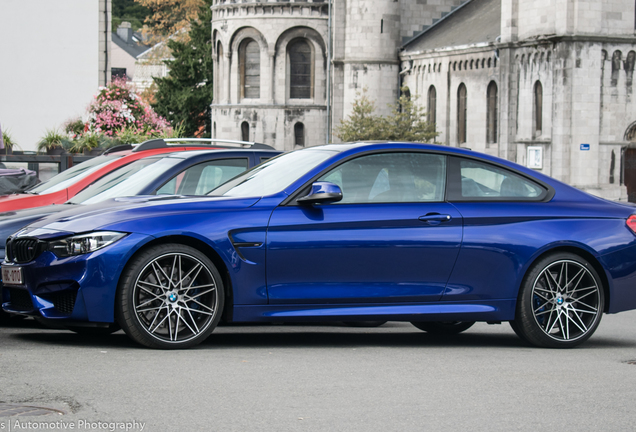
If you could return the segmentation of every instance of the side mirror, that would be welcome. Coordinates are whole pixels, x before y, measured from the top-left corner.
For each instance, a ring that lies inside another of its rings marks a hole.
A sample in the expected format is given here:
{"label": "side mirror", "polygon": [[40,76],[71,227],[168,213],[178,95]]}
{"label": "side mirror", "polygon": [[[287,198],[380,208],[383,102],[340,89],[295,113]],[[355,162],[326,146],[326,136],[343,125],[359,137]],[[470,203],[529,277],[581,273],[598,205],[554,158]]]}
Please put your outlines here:
{"label": "side mirror", "polygon": [[343,197],[341,188],[337,185],[333,183],[321,181],[321,182],[313,182],[309,195],[297,199],[297,202],[301,204],[314,204],[335,202],[340,201]]}

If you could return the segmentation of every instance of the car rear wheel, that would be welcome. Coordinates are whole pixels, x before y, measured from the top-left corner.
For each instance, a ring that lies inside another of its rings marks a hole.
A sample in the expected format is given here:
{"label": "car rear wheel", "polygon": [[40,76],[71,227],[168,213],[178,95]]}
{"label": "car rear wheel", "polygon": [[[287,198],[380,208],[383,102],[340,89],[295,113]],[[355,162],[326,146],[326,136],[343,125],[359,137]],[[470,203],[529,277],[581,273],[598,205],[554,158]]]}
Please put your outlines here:
{"label": "car rear wheel", "polygon": [[447,321],[449,322],[411,322],[411,324],[418,328],[431,334],[438,335],[451,335],[458,334],[468,329],[473,326],[476,322]]}
{"label": "car rear wheel", "polygon": [[570,253],[556,253],[541,259],[528,272],[522,285],[517,307],[515,320],[511,324],[514,330],[521,338],[538,347],[567,348],[576,346],[588,339],[594,333],[600,322],[604,307],[604,292],[600,278],[589,262],[577,255]]}
{"label": "car rear wheel", "polygon": [[203,253],[189,246],[177,244],[166,244],[151,247],[136,257],[129,263],[124,271],[118,291],[117,300],[119,323],[129,337],[142,345],[153,348],[173,349],[188,348],[205,340],[218,324],[224,304],[224,292],[221,277],[215,266]]}

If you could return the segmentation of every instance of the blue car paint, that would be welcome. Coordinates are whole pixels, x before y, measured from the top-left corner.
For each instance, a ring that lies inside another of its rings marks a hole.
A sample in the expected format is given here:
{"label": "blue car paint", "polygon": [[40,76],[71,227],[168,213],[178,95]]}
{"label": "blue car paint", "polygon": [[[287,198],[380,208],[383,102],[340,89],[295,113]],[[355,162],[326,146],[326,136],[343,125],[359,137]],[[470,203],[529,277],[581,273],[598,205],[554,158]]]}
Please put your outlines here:
{"label": "blue car paint", "polygon": [[[371,204],[309,207],[303,206],[278,207],[273,211],[268,230],[267,255],[268,293],[272,304],[298,303],[375,302],[380,297],[392,302],[425,302],[439,300],[455,263],[462,239],[462,218],[458,211],[449,203],[421,203],[417,204]],[[439,227],[417,218],[431,213],[449,215],[452,219]]]}
{"label": "blue car paint", "polygon": [[[584,250],[596,258],[624,245],[636,247],[636,238],[624,223],[633,210],[629,207],[622,208],[611,218],[600,218],[592,205],[568,202],[562,203],[555,199],[549,203],[453,203],[464,216],[464,236],[458,264],[449,281],[444,298],[450,300],[470,300],[503,297],[515,298],[525,274],[531,264],[540,256],[550,250],[570,248]],[[611,295],[609,301],[609,312],[615,312],[635,307],[636,303],[617,303]],[[491,215],[484,217],[487,210]]]}
{"label": "blue car paint", "polygon": [[[181,159],[181,161],[155,177],[139,191],[139,195],[152,195],[167,182],[186,169],[201,163],[222,159],[246,159],[248,169],[257,165],[264,160],[279,155],[280,151],[270,150],[226,150],[217,149],[213,150],[203,150],[183,151],[152,156],[152,158],[172,158]],[[5,243],[7,238],[21,228],[47,216],[74,209],[73,203],[68,202],[64,204],[40,207],[8,212],[0,213],[0,261],[5,259]],[[2,284],[0,280],[0,305],[2,302]],[[77,211],[82,212],[84,206],[79,206]]]}
{"label": "blue car paint", "polygon": [[[258,164],[265,158],[269,158],[278,155],[279,151],[255,150],[198,150],[193,151],[169,153],[151,157],[156,158],[169,157],[183,160],[155,177],[137,195],[152,195],[162,186],[176,175],[186,169],[197,164],[220,159],[246,159],[248,169]],[[0,213],[0,259],[4,259],[6,238],[21,228],[47,216],[68,210],[75,206],[67,203],[59,205],[53,205]]]}
{"label": "blue car paint", "polygon": [[[563,248],[585,251],[599,263],[609,283],[609,313],[636,308],[636,237],[624,224],[635,208],[595,198],[550,178],[510,162],[480,153],[479,157],[543,182],[552,192],[550,202],[466,202],[398,204],[372,204],[375,213],[352,205],[327,204],[313,207],[281,206],[295,192],[320,176],[327,169],[367,150],[379,152],[397,148],[393,144],[330,146],[339,151],[276,195],[250,198],[190,198],[115,200],[49,217],[32,224],[27,235],[35,236],[39,228],[77,233],[105,230],[132,234],[100,251],[66,260],[54,259],[47,252],[23,267],[29,276],[26,286],[34,296],[48,279],[77,281],[82,300],[71,318],[100,322],[114,322],[115,291],[126,261],[150,242],[168,242],[192,239],[217,254],[229,279],[233,302],[227,304],[234,321],[298,320],[328,320],[356,317],[399,320],[513,320],[518,290],[528,267],[547,251]],[[400,144],[400,150],[430,151],[476,158],[475,152],[431,145]],[[451,216],[448,224],[435,226],[418,219],[432,212]],[[412,255],[428,238],[426,261]],[[384,249],[391,254],[388,266],[375,253]],[[432,280],[422,280],[420,275],[435,271]],[[73,260],[83,261],[85,266],[75,266]],[[234,246],[251,242],[253,246]],[[388,243],[398,238],[398,244]]]}

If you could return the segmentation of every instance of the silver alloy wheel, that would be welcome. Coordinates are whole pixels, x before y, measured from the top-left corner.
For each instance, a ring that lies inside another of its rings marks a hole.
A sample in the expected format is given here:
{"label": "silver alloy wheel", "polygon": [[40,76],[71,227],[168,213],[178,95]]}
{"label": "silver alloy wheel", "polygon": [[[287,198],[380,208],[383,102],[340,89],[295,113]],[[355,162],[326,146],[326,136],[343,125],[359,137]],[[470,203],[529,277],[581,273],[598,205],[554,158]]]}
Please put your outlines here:
{"label": "silver alloy wheel", "polygon": [[142,269],[134,283],[133,301],[134,315],[145,331],[152,337],[167,343],[181,343],[189,341],[206,331],[213,322],[218,310],[217,284],[211,270],[194,256],[184,253],[169,253],[154,258]]}
{"label": "silver alloy wheel", "polygon": [[532,308],[534,320],[542,331],[549,337],[558,341],[575,341],[585,336],[596,328],[596,325],[602,314],[601,305],[602,300],[599,286],[594,276],[582,263],[566,259],[553,262],[544,268],[535,279],[532,289]]}

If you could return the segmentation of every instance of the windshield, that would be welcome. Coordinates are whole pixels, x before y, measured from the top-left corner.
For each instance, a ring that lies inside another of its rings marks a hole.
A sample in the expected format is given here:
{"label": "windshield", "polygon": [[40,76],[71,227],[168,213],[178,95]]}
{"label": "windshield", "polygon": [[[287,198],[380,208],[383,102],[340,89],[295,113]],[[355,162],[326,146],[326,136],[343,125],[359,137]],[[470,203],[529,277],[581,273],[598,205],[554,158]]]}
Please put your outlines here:
{"label": "windshield", "polygon": [[91,204],[103,201],[111,198],[137,195],[146,187],[159,176],[183,160],[182,158],[170,157],[161,156],[163,157],[148,157],[138,160],[115,171],[103,177],[68,201],[68,203],[77,204]]}
{"label": "windshield", "polygon": [[72,167],[56,175],[47,181],[39,184],[35,187],[28,190],[29,193],[40,194],[45,194],[54,192],[68,188],[71,185],[101,168],[121,156],[115,155],[110,155],[106,156],[99,156],[88,160]]}
{"label": "windshield", "polygon": [[209,195],[216,196],[243,197],[258,197],[277,193],[283,190],[312,169],[338,152],[334,150],[318,150],[309,148],[284,154],[267,161],[227,182],[209,193]]}

